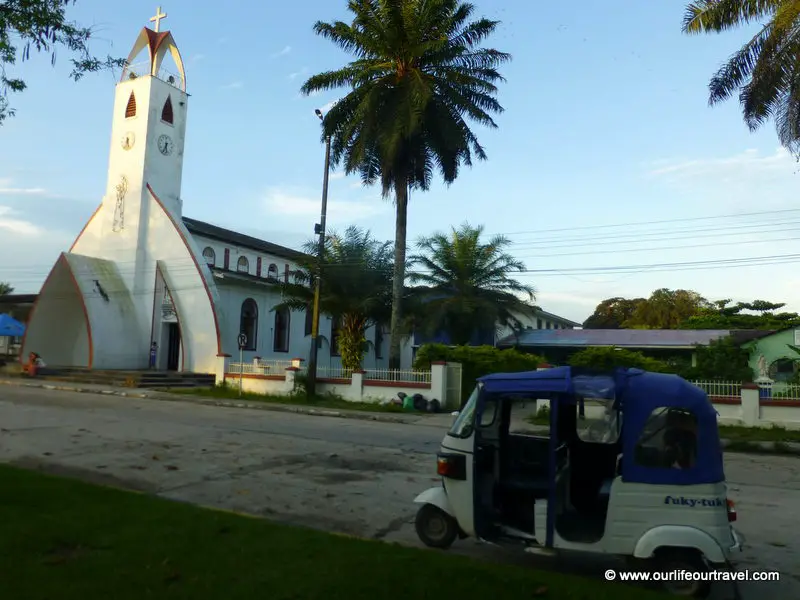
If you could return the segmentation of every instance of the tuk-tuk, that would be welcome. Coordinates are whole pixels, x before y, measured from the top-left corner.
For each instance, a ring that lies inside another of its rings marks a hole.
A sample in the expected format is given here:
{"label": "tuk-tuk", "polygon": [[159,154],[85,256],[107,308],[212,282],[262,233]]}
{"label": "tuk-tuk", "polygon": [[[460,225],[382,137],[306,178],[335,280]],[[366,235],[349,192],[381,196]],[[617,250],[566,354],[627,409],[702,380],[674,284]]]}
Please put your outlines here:
{"label": "tuk-tuk", "polygon": [[[442,441],[436,466],[443,483],[420,494],[414,501],[422,505],[416,517],[416,533],[428,547],[449,548],[457,538],[474,537],[482,541],[522,543],[529,550],[549,554],[561,549],[627,557],[634,566],[658,571],[702,573],[731,566],[732,553],[742,550],[742,538],[732,525],[737,513],[727,494],[716,411],[703,390],[677,376],[630,369],[601,372],[564,367],[531,372],[493,374],[482,377]],[[517,431],[511,409],[549,399],[549,436]],[[710,591],[710,577],[699,575],[691,581],[664,581],[665,587],[679,596],[705,597]],[[592,424],[588,435],[581,430],[583,412]]]}

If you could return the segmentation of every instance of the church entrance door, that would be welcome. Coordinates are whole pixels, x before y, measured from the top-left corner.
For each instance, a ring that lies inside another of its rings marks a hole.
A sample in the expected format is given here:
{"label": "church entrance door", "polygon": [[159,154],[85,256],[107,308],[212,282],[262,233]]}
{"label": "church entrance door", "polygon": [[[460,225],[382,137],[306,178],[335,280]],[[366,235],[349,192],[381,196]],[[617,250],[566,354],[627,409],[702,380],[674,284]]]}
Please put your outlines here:
{"label": "church entrance door", "polygon": [[179,370],[180,346],[180,329],[178,323],[168,323],[168,330],[167,363],[167,370],[175,371]]}

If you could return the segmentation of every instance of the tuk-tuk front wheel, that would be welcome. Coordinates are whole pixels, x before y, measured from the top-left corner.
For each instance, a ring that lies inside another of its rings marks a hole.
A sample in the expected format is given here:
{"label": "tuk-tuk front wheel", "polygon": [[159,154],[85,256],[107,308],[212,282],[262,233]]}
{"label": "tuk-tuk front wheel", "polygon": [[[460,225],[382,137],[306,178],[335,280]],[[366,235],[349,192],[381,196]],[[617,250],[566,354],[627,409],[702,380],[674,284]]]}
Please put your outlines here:
{"label": "tuk-tuk front wheel", "polygon": [[416,517],[415,524],[417,535],[424,544],[430,547],[442,549],[447,549],[453,544],[458,535],[458,525],[455,519],[437,507],[431,504],[424,504],[419,510]]}
{"label": "tuk-tuk front wheel", "polygon": [[[699,574],[708,572],[708,566],[700,553],[694,549],[664,548],[656,553],[654,564],[655,570],[663,574],[669,573],[684,572]],[[687,580],[662,580],[662,587],[671,595],[694,598],[707,598],[711,590],[711,582],[706,579],[699,579]]]}

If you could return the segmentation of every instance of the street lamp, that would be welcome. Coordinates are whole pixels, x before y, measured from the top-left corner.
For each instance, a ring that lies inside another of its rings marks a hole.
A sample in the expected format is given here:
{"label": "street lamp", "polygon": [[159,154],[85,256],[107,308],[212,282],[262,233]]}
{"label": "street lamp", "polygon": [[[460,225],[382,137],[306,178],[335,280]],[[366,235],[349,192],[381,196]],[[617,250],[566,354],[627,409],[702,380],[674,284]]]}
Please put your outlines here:
{"label": "street lamp", "polygon": [[[316,387],[319,338],[320,304],[321,285],[325,242],[325,233],[330,162],[331,140],[330,136],[325,137],[325,158],[320,223],[314,225],[314,233],[319,236],[318,245],[317,268],[315,283],[312,316],[311,349],[307,374],[306,392],[309,398],[314,398]],[[323,115],[321,109],[315,109],[315,113],[322,123]]]}

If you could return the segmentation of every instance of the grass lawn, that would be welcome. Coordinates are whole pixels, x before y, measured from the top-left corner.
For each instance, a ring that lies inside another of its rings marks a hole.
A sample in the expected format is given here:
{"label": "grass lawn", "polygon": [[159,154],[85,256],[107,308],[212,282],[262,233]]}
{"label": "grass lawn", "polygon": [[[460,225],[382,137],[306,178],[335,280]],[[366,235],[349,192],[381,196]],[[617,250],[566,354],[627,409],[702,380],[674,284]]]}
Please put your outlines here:
{"label": "grass lawn", "polygon": [[[310,400],[303,395],[266,395],[243,391],[239,397],[238,387],[233,384],[225,387],[218,386],[211,388],[173,388],[165,390],[171,393],[231,400],[244,400],[258,402],[266,402],[290,405],[307,406],[324,409],[401,413],[408,412],[395,405],[382,405],[377,403],[353,402],[331,396],[319,396]],[[426,414],[415,411],[415,414]]]}
{"label": "grass lawn", "polygon": [[720,438],[724,439],[728,439],[734,442],[762,441],[777,442],[800,442],[800,430],[789,430],[781,427],[763,428],[752,428],[748,427],[719,425],[719,430]]}
{"label": "grass lawn", "polygon": [[273,600],[373,600],[377,598],[429,598],[439,600],[490,597],[495,600],[529,598],[576,600],[641,600],[664,598],[662,594],[631,587],[505,565],[495,565],[454,555],[338,536],[202,508],[0,465],[0,579],[4,597],[16,600],[160,599],[227,600],[266,598]]}

